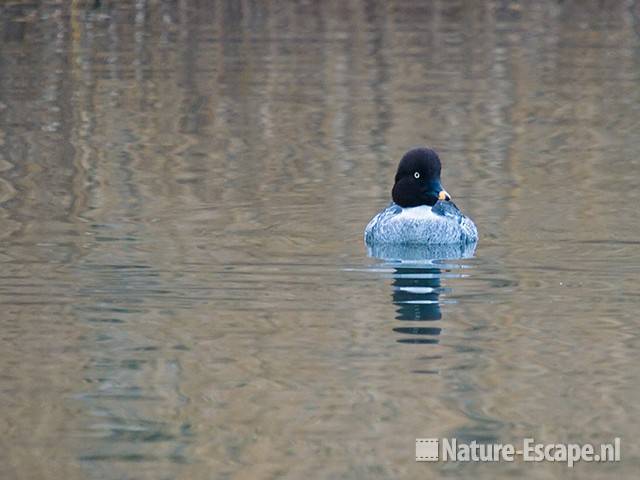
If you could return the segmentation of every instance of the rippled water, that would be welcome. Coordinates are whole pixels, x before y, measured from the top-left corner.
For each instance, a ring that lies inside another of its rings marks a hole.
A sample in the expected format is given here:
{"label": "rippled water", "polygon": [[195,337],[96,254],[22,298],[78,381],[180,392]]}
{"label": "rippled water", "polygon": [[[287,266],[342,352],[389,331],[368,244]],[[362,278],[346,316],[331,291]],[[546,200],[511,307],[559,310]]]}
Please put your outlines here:
{"label": "rippled water", "polygon": [[[631,1],[545,2],[228,2],[180,1],[92,2],[0,2],[0,466],[6,479],[404,478],[525,476],[529,478],[634,478],[640,466],[639,434],[638,312],[640,305],[640,4]],[[444,186],[479,226],[481,240],[473,258],[399,262],[369,257],[361,239],[364,226],[388,201],[395,165],[407,147],[428,143],[442,153]],[[559,464],[430,464],[414,462],[415,437],[453,437],[505,443],[531,436],[542,442],[607,442],[622,437],[622,463],[578,465],[572,471]]]}

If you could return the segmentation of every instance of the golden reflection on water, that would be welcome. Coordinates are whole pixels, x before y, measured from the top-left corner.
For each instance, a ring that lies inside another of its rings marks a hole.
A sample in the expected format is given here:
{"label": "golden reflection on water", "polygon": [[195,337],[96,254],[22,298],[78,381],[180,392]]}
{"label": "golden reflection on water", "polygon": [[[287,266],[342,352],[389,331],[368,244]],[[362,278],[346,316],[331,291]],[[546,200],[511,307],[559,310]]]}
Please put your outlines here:
{"label": "golden reflection on water", "polygon": [[[491,478],[508,473],[539,478],[630,476],[637,470],[638,393],[637,342],[640,124],[640,6],[635,2],[321,2],[74,2],[3,2],[0,6],[0,329],[0,426],[0,463],[7,478],[427,478],[439,476]],[[361,236],[368,219],[387,203],[397,158],[416,143],[434,146],[444,160],[443,184],[478,225],[482,236],[476,258],[405,267],[367,258]],[[571,472],[558,465],[429,465],[413,463],[413,439],[433,435],[512,443],[530,435],[541,441],[599,442],[622,436],[623,462],[617,465],[579,465]]]}

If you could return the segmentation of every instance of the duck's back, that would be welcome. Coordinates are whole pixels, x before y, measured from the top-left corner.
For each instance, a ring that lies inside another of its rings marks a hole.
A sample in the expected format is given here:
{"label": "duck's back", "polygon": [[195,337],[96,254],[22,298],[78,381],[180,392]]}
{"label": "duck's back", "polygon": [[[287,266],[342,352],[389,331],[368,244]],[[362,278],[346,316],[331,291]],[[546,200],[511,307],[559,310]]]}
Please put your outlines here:
{"label": "duck's back", "polygon": [[410,208],[403,208],[393,203],[379,213],[370,221],[365,230],[365,241],[366,245],[385,244],[438,244],[471,243],[476,242],[478,237],[477,230],[474,224],[468,217],[464,216],[452,202],[439,202],[432,207],[426,205]]}

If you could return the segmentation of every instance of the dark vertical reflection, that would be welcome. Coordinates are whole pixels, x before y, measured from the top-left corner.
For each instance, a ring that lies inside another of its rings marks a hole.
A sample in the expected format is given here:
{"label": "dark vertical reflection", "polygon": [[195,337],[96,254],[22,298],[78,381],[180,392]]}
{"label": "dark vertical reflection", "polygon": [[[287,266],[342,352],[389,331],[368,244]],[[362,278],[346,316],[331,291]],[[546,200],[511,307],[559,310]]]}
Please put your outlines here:
{"label": "dark vertical reflection", "polygon": [[387,29],[386,4],[369,0],[364,2],[363,6],[370,36],[369,45],[369,54],[374,61],[370,83],[370,87],[372,91],[372,97],[375,107],[375,124],[371,130],[372,143],[371,148],[381,154],[385,152],[385,148],[388,143],[387,137],[391,124],[391,119],[393,114],[392,107],[386,91],[389,86],[390,76],[390,68],[389,61],[386,57],[389,42]]}
{"label": "dark vertical reflection", "polygon": [[442,318],[440,295],[449,291],[441,285],[443,263],[449,267],[447,260],[470,258],[474,255],[476,244],[462,245],[406,246],[402,245],[381,245],[367,248],[369,255],[386,261],[386,266],[393,267],[392,301],[396,308],[395,319],[407,324],[393,328],[393,331],[402,335],[396,342],[407,344],[437,344],[442,330],[440,322]]}
{"label": "dark vertical reflection", "polygon": [[[393,277],[393,287],[392,300],[396,307],[396,319],[401,321],[432,322],[440,320],[442,316],[440,308],[439,298],[441,292],[440,269],[435,267],[406,266],[401,268],[396,268]],[[396,327],[392,331],[409,336],[397,339],[398,343],[425,344],[439,343],[437,337],[442,331],[438,324],[428,325],[421,324],[417,326],[408,326]]]}

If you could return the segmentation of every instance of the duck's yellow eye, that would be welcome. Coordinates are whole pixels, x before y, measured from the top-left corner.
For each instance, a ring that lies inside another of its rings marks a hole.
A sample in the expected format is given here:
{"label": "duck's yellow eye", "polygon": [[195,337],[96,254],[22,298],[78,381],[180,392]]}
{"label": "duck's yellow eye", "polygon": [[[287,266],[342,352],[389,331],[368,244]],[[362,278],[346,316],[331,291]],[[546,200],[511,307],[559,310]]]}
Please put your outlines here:
{"label": "duck's yellow eye", "polygon": [[416,171],[414,174],[414,178],[418,179],[419,177],[420,179],[420,173]]}

